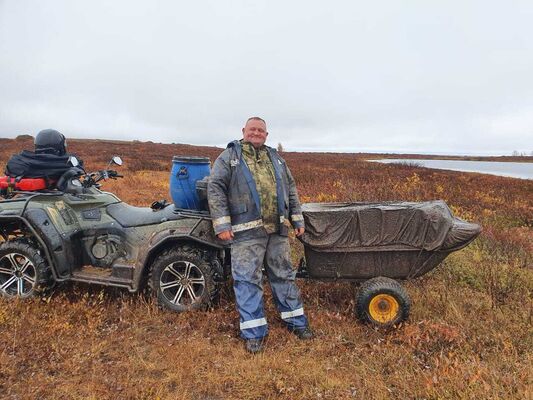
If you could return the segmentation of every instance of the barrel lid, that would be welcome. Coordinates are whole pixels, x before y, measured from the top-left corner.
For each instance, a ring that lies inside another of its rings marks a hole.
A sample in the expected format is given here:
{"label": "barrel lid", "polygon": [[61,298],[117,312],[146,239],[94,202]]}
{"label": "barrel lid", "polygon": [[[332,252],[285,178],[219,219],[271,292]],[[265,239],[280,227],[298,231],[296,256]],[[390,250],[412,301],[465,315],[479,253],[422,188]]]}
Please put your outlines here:
{"label": "barrel lid", "polygon": [[196,163],[201,164],[206,163],[210,163],[210,159],[208,157],[194,156],[173,156],[172,160],[173,162],[188,163]]}

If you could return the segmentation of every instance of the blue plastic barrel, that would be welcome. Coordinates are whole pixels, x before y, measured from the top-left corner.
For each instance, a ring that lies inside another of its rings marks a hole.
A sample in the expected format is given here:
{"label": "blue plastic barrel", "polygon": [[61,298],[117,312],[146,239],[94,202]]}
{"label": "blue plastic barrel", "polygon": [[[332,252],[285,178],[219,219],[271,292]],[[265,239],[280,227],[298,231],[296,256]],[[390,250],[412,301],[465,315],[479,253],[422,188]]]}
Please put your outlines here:
{"label": "blue plastic barrel", "polygon": [[206,157],[182,156],[174,156],[172,160],[173,165],[170,180],[170,193],[176,208],[200,210],[200,200],[197,194],[196,187],[196,182],[210,174],[210,160]]}

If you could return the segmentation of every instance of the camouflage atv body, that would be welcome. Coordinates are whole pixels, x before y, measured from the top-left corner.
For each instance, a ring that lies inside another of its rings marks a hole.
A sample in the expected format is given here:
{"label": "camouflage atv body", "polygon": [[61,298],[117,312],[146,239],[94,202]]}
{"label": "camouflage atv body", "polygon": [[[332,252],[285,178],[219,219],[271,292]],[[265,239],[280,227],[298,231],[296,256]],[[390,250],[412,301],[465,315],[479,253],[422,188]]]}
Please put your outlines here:
{"label": "camouflage atv body", "polygon": [[[0,201],[0,294],[9,297],[29,297],[46,289],[56,282],[77,281],[126,288],[131,292],[138,292],[147,282],[157,295],[160,304],[176,311],[206,307],[217,294],[217,286],[227,275],[226,251],[214,235],[209,214],[204,211],[177,210],[171,205],[159,210],[136,207],[126,204],[113,194],[100,191],[98,184],[84,185],[77,173],[68,175],[64,190],[19,193],[12,198]],[[100,171],[104,176],[113,177],[114,171]]]}

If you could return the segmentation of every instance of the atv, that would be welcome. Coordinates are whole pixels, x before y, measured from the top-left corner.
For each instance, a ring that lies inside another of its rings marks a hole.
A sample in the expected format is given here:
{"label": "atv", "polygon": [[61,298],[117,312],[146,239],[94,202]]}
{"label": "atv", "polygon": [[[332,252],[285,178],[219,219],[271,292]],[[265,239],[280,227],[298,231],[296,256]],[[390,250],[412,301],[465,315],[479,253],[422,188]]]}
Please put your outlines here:
{"label": "atv", "polygon": [[[25,298],[41,294],[58,282],[73,281],[125,288],[132,292],[138,292],[148,284],[155,294],[160,305],[177,312],[205,308],[215,300],[220,284],[229,274],[229,253],[214,235],[208,211],[178,209],[163,202],[154,202],[151,207],[135,207],[122,202],[116,195],[100,190],[101,181],[123,177],[115,170],[106,169],[90,173],[84,171],[75,157],[70,157],[72,167],[59,178],[53,190],[37,187],[42,190],[24,191],[24,179],[9,189],[3,189],[3,198],[0,202],[0,296]],[[123,161],[115,155],[106,168]]]}

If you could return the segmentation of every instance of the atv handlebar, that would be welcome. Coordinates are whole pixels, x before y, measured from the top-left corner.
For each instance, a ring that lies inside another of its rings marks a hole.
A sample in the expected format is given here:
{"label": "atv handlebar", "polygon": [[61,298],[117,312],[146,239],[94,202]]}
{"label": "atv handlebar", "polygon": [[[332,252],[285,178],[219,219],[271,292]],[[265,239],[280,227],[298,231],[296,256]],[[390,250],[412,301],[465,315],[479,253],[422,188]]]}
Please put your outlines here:
{"label": "atv handlebar", "polygon": [[119,173],[115,170],[107,170],[107,174],[109,178],[114,179],[119,178],[123,178],[123,175],[117,174]]}
{"label": "atv handlebar", "polygon": [[93,172],[85,175],[82,183],[83,187],[88,188],[94,186],[99,188],[98,182],[102,180],[107,181],[105,180],[112,179],[123,178],[123,175],[118,174],[117,170],[101,170],[99,171]]}
{"label": "atv handlebar", "polygon": [[119,174],[116,170],[102,170],[90,173],[86,173],[78,167],[73,167],[63,174],[60,178],[57,184],[57,188],[61,191],[69,193],[77,193],[83,189],[88,189],[92,187],[99,188],[100,186],[99,181],[104,180],[121,178],[124,176]]}

